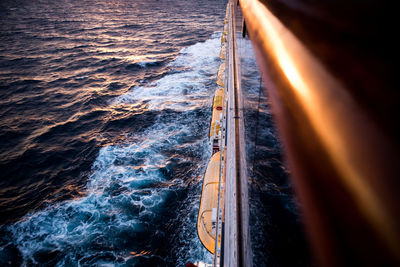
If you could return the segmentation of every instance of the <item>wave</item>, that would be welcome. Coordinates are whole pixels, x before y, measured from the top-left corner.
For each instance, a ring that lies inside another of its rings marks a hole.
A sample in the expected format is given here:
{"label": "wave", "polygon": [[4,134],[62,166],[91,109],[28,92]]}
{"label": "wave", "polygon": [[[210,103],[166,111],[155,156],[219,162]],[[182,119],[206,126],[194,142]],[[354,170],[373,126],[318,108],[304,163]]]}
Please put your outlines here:
{"label": "wave", "polygon": [[214,70],[217,65],[219,59],[214,55],[218,55],[219,45],[219,40],[215,37],[203,43],[199,43],[181,50],[179,56],[168,66],[173,69],[182,69],[179,72],[171,73],[151,84],[144,86],[138,86],[134,88],[128,93],[117,98],[113,103],[114,105],[123,104],[131,104],[140,101],[146,101],[149,105],[150,109],[161,111],[168,108],[181,111],[184,111],[202,104],[202,100],[209,101],[209,87],[213,85]]}
{"label": "wave", "polygon": [[141,62],[137,62],[129,64],[126,67],[126,69],[142,69],[150,67],[163,66],[161,65],[165,62],[163,61],[139,61]]}
{"label": "wave", "polygon": [[83,266],[112,264],[116,266],[129,265],[168,265],[183,264],[187,261],[211,260],[211,255],[203,248],[198,239],[195,226],[201,187],[200,182],[209,153],[207,138],[207,133],[212,93],[215,88],[215,80],[214,76],[217,71],[220,38],[216,33],[212,38],[204,42],[182,49],[179,55],[169,66],[173,71],[153,83],[133,88],[127,93],[118,97],[109,103],[111,108],[117,109],[122,106],[135,106],[142,102],[154,116],[150,126],[139,132],[133,131],[124,144],[113,144],[100,149],[84,191],[77,198],[53,204],[42,210],[26,215],[21,221],[6,227],[11,239],[0,247],[0,258],[4,258],[11,246],[17,249],[23,266],[50,264],[58,266],[79,264]]}

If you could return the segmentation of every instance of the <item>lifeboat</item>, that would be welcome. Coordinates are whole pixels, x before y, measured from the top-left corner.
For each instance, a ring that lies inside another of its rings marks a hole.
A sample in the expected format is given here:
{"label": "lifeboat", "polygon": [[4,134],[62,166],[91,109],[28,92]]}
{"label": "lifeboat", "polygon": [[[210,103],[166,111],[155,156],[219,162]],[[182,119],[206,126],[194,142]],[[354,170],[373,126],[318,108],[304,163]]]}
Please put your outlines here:
{"label": "lifeboat", "polygon": [[224,62],[220,65],[217,75],[217,83],[219,86],[224,87],[223,79],[225,70],[226,63]]}
{"label": "lifeboat", "polygon": [[[217,223],[218,205],[222,203],[218,201],[219,195],[219,181],[224,175],[225,171],[223,169],[222,172],[223,176],[221,178],[221,152],[220,142],[222,137],[223,123],[224,93],[224,76],[226,64],[224,61],[220,66],[217,75],[217,83],[218,87],[215,92],[213,100],[211,121],[209,133],[210,142],[212,146],[212,150],[213,154],[209,162],[203,178],[203,184],[200,204],[197,222],[197,232],[200,240],[204,247],[214,255],[215,250],[217,230]],[[220,56],[221,60],[225,60],[226,48],[224,44],[221,49]],[[222,43],[226,42],[226,31],[223,32],[222,39]],[[218,236],[220,236],[220,228],[218,231]],[[222,187],[224,178],[222,179],[221,184]]]}
{"label": "lifeboat", "polygon": [[200,205],[197,223],[197,230],[199,238],[202,243],[206,249],[212,253],[214,253],[215,249],[215,241],[216,229],[217,217],[218,195],[219,182],[220,170],[220,152],[216,152],[211,158],[204,175],[202,192]]}
{"label": "lifeboat", "polygon": [[220,129],[222,124],[223,104],[224,91],[222,88],[218,88],[215,93],[213,101],[212,114],[209,137],[210,137],[210,142],[212,145],[213,149],[213,153],[214,153],[220,150],[219,145],[220,133]]}
{"label": "lifeboat", "polygon": [[226,58],[226,47],[224,44],[221,49],[219,57],[221,58],[219,59],[225,60]]}

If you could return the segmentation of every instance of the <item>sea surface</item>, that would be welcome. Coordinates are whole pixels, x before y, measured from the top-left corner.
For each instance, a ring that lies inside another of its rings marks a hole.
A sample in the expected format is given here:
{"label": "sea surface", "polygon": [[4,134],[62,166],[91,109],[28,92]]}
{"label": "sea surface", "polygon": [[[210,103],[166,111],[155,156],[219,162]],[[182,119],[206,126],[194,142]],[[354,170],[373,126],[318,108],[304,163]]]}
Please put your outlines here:
{"label": "sea surface", "polygon": [[[216,87],[216,73],[221,62],[219,58],[221,33],[225,14],[226,1],[198,0],[111,0],[61,0],[55,1],[33,0],[1,0],[0,5],[0,266],[184,266],[186,262],[201,260],[210,262],[212,258],[197,238],[196,223],[203,174],[211,154],[211,149],[207,139],[213,93]],[[252,186],[252,204],[253,245],[255,266],[264,266],[265,258],[274,259],[274,253],[270,253],[269,230],[261,222],[269,215],[268,188],[275,182],[268,179],[269,185],[259,188]],[[272,143],[277,168],[281,168],[280,149],[273,136]],[[286,194],[281,203],[286,203],[293,214],[291,193]],[[250,73],[249,84],[258,78]],[[254,60],[248,68],[257,69]],[[269,110],[265,110],[266,119],[270,120]],[[288,181],[284,174],[280,180]],[[259,184],[266,182],[260,178]]]}

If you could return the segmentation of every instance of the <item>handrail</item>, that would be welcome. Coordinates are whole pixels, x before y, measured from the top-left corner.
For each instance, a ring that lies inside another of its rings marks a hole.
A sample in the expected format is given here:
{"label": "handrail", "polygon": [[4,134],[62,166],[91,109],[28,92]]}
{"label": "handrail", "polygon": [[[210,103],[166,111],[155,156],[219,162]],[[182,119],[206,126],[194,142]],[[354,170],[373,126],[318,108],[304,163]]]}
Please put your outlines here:
{"label": "handrail", "polygon": [[250,241],[249,220],[248,184],[248,179],[246,163],[246,150],[244,138],[244,126],[243,105],[240,78],[240,61],[237,57],[236,35],[235,31],[236,27],[235,16],[236,1],[230,0],[229,4],[227,44],[227,86],[228,96],[226,140],[226,170],[225,205],[224,213],[225,217],[224,232],[224,254],[223,263],[227,266],[252,266],[252,253]]}
{"label": "handrail", "polygon": [[291,169],[296,191],[302,204],[306,225],[311,238],[313,248],[322,266],[390,266],[400,265],[400,211],[398,206],[400,202],[397,184],[400,176],[399,165],[399,154],[383,132],[377,128],[370,116],[353,99],[349,89],[331,75],[319,61],[270,11],[265,5],[256,0],[239,0],[248,32],[254,47],[258,63],[270,97],[272,106],[285,149],[285,153]]}

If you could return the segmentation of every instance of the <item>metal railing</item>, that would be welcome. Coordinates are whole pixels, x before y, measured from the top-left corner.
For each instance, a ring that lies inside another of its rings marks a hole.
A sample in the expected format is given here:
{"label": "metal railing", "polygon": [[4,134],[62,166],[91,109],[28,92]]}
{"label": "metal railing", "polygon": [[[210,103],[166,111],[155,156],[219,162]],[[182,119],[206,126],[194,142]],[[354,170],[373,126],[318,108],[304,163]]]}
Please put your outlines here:
{"label": "metal railing", "polygon": [[400,202],[398,180],[400,176],[399,165],[399,153],[393,140],[389,140],[383,130],[378,128],[375,122],[377,114],[366,113],[353,97],[352,90],[334,77],[325,67],[279,19],[264,4],[257,0],[239,0],[244,19],[271,102],[273,111],[285,149],[296,191],[302,204],[305,220],[315,253],[322,266],[400,266],[400,211],[398,206]]}

